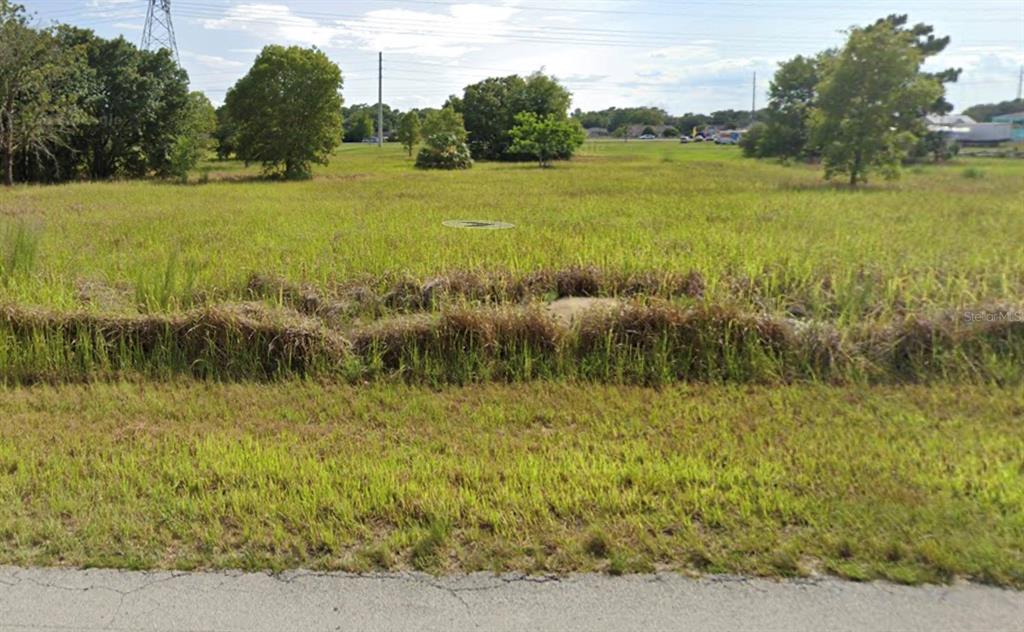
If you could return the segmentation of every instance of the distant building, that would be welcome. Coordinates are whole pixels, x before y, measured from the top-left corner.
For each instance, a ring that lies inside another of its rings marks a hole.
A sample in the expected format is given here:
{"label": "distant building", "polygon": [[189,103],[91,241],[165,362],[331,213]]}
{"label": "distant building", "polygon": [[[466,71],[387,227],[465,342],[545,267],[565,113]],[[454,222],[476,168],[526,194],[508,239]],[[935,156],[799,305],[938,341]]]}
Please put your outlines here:
{"label": "distant building", "polygon": [[950,140],[965,146],[980,146],[997,145],[1001,143],[1010,141],[1012,137],[1012,124],[1005,122],[979,123],[969,116],[960,114],[956,115],[929,115],[925,117],[926,126],[929,131],[941,133]]}
{"label": "distant building", "polygon": [[929,125],[951,126],[964,125],[973,125],[978,122],[970,116],[965,114],[957,114],[941,115],[934,114],[924,117]]}
{"label": "distant building", "polygon": [[1011,126],[1011,137],[1014,142],[1024,142],[1024,111],[1014,113],[999,115],[992,117],[993,123],[1009,123]]}

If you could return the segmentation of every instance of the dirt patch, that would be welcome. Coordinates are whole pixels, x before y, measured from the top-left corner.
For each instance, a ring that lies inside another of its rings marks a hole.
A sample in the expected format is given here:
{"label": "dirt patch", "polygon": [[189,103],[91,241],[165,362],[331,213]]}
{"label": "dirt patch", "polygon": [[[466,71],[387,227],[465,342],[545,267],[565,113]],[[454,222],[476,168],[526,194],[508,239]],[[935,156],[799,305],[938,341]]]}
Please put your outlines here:
{"label": "dirt patch", "polygon": [[578,321],[583,313],[593,310],[602,310],[611,311],[621,308],[621,302],[615,299],[607,298],[581,297],[564,297],[551,302],[547,305],[546,309],[556,320],[564,325],[569,326]]}
{"label": "dirt patch", "polygon": [[100,312],[117,312],[132,311],[135,307],[131,289],[124,285],[111,285],[102,280],[80,279],[75,283],[75,297],[81,303],[95,307]]}

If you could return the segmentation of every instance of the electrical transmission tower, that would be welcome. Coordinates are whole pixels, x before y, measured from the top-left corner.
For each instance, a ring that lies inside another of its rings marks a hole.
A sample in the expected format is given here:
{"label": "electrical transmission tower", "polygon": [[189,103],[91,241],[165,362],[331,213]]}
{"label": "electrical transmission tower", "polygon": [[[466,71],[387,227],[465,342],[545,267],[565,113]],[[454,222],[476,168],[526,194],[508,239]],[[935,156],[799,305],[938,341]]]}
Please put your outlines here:
{"label": "electrical transmission tower", "polygon": [[141,48],[146,49],[158,49],[165,48],[169,50],[175,62],[181,65],[176,44],[171,14],[171,0],[149,0],[149,4],[142,39]]}

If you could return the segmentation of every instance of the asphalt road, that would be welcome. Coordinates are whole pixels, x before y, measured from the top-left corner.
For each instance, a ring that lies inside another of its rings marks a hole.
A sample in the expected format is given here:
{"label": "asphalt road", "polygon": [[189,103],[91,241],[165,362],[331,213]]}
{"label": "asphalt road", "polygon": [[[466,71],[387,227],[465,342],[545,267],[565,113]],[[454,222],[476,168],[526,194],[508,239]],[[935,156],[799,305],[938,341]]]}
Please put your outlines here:
{"label": "asphalt road", "polygon": [[480,574],[438,578],[416,573],[359,575],[291,572],[285,574],[132,572],[96,570],[22,569],[0,566],[0,631],[77,630],[211,631],[430,630],[542,630],[565,631],[700,630],[864,631],[1024,631],[1024,593],[974,585],[908,587],[882,583],[854,583],[831,579],[777,581],[719,577],[692,579],[672,574],[618,577],[587,575],[550,578]]}

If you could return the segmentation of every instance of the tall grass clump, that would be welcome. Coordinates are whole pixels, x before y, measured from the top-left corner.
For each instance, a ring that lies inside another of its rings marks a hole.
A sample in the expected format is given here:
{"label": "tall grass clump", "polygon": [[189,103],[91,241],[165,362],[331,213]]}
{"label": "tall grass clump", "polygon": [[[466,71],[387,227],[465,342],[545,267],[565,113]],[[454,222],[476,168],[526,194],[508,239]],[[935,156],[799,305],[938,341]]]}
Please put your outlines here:
{"label": "tall grass clump", "polygon": [[163,312],[190,308],[193,304],[196,279],[199,269],[198,265],[193,260],[187,260],[182,264],[180,254],[176,251],[171,251],[161,266],[142,266],[137,269],[134,280],[135,297],[138,308],[144,312]]}
{"label": "tall grass clump", "polygon": [[161,378],[183,375],[204,379],[229,380],[267,380],[316,374],[327,375],[340,373],[346,354],[346,342],[317,324],[270,312],[260,306],[251,305],[231,308],[205,308],[171,316],[137,316],[109,317],[86,313],[67,314],[7,307],[0,309],[0,379],[3,383],[68,382],[99,379],[113,379],[133,375]]}
{"label": "tall grass clump", "polygon": [[1011,384],[1024,382],[1024,318],[1013,319],[1023,312],[1005,308],[990,319],[963,320],[947,314],[929,317],[917,313],[887,324],[875,323],[842,329],[830,324],[747,312],[732,306],[633,300],[583,312],[568,324],[539,306],[453,306],[438,312],[400,315],[341,330],[316,317],[305,316],[287,307],[268,307],[261,303],[207,307],[169,315],[105,316],[87,312],[68,314],[7,307],[0,310],[0,379],[8,383],[101,379],[133,373],[164,377],[181,374],[202,378],[270,380],[298,376],[319,376],[343,379],[396,378],[415,383],[441,384],[558,379],[660,385],[679,381],[729,383],[968,381]]}
{"label": "tall grass clump", "polygon": [[30,274],[35,269],[41,238],[41,229],[35,228],[22,221],[7,226],[2,235],[0,246],[0,280],[6,282],[13,278]]}

